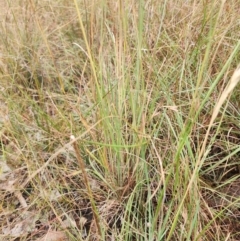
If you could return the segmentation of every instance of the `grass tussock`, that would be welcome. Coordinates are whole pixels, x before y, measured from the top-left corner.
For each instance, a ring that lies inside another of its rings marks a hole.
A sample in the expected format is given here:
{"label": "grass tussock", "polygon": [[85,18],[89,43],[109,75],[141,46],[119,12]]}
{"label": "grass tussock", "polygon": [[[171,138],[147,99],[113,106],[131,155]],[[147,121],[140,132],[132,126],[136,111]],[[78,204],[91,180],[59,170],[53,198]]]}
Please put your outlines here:
{"label": "grass tussock", "polygon": [[240,72],[238,68],[240,44],[239,37],[239,1],[176,1],[172,0],[150,1],[65,1],[10,1],[0,1],[0,51],[0,127],[0,230],[1,240],[153,240],[176,240],[193,241],[240,240],[240,220],[240,177],[239,173],[240,135],[239,88]]}

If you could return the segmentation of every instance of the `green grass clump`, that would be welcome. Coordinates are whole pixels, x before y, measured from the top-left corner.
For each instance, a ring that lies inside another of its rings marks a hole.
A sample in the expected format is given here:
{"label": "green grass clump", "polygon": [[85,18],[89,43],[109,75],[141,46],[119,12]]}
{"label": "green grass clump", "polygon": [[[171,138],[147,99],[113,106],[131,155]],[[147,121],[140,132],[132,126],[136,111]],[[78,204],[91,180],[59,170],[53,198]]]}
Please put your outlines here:
{"label": "green grass clump", "polygon": [[240,182],[239,167],[240,139],[239,86],[240,72],[238,68],[240,43],[238,34],[240,25],[238,19],[240,5],[238,1],[156,1],[64,1],[17,1],[1,2],[0,71],[1,90],[0,101],[0,135],[1,139],[0,164],[0,208],[1,240],[159,240],[210,240],[239,240],[239,216]]}

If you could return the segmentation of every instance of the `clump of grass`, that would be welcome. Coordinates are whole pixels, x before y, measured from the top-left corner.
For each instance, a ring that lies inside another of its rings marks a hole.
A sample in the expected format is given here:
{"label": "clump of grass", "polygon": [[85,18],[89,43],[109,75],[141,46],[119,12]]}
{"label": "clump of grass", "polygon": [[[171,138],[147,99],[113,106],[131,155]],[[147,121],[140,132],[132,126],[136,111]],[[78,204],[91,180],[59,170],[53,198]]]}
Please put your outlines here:
{"label": "clump of grass", "polygon": [[[207,4],[181,1],[118,2],[108,1],[61,1],[54,3],[17,1],[4,3],[2,15],[0,72],[1,76],[0,121],[1,127],[1,217],[2,239],[40,240],[51,233],[51,240],[67,239],[73,240],[237,240],[239,236],[239,222],[237,218],[239,206],[239,116],[238,107],[239,83],[238,54],[240,44],[237,33],[239,26],[237,20],[239,4],[234,1],[213,1]],[[28,219],[33,220],[30,226]]]}

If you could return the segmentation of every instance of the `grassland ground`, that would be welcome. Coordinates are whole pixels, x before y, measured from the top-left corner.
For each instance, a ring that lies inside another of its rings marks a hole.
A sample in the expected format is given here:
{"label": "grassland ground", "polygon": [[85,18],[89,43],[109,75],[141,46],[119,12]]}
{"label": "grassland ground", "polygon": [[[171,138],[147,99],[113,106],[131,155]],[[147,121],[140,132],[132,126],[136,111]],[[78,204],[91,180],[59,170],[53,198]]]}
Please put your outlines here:
{"label": "grassland ground", "polygon": [[152,0],[144,1],[76,0],[70,1],[0,0],[0,206],[0,241],[60,240],[171,241],[231,241],[240,240],[240,89],[239,84],[240,42],[239,38],[240,22],[240,0],[199,0]]}

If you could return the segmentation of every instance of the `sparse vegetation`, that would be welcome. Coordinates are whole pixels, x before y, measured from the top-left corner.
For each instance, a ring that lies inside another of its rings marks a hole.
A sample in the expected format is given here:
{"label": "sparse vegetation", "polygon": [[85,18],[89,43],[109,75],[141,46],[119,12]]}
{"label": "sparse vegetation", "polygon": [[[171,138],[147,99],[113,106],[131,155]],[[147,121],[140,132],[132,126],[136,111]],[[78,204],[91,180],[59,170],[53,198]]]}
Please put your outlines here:
{"label": "sparse vegetation", "polygon": [[236,0],[220,1],[187,1],[179,0],[121,1],[99,0],[49,1],[1,0],[0,69],[0,146],[0,239],[5,241],[22,240],[106,240],[123,241],[158,240],[205,241],[240,240],[240,125],[239,52],[240,47],[239,34],[240,25],[239,16],[240,2]]}

